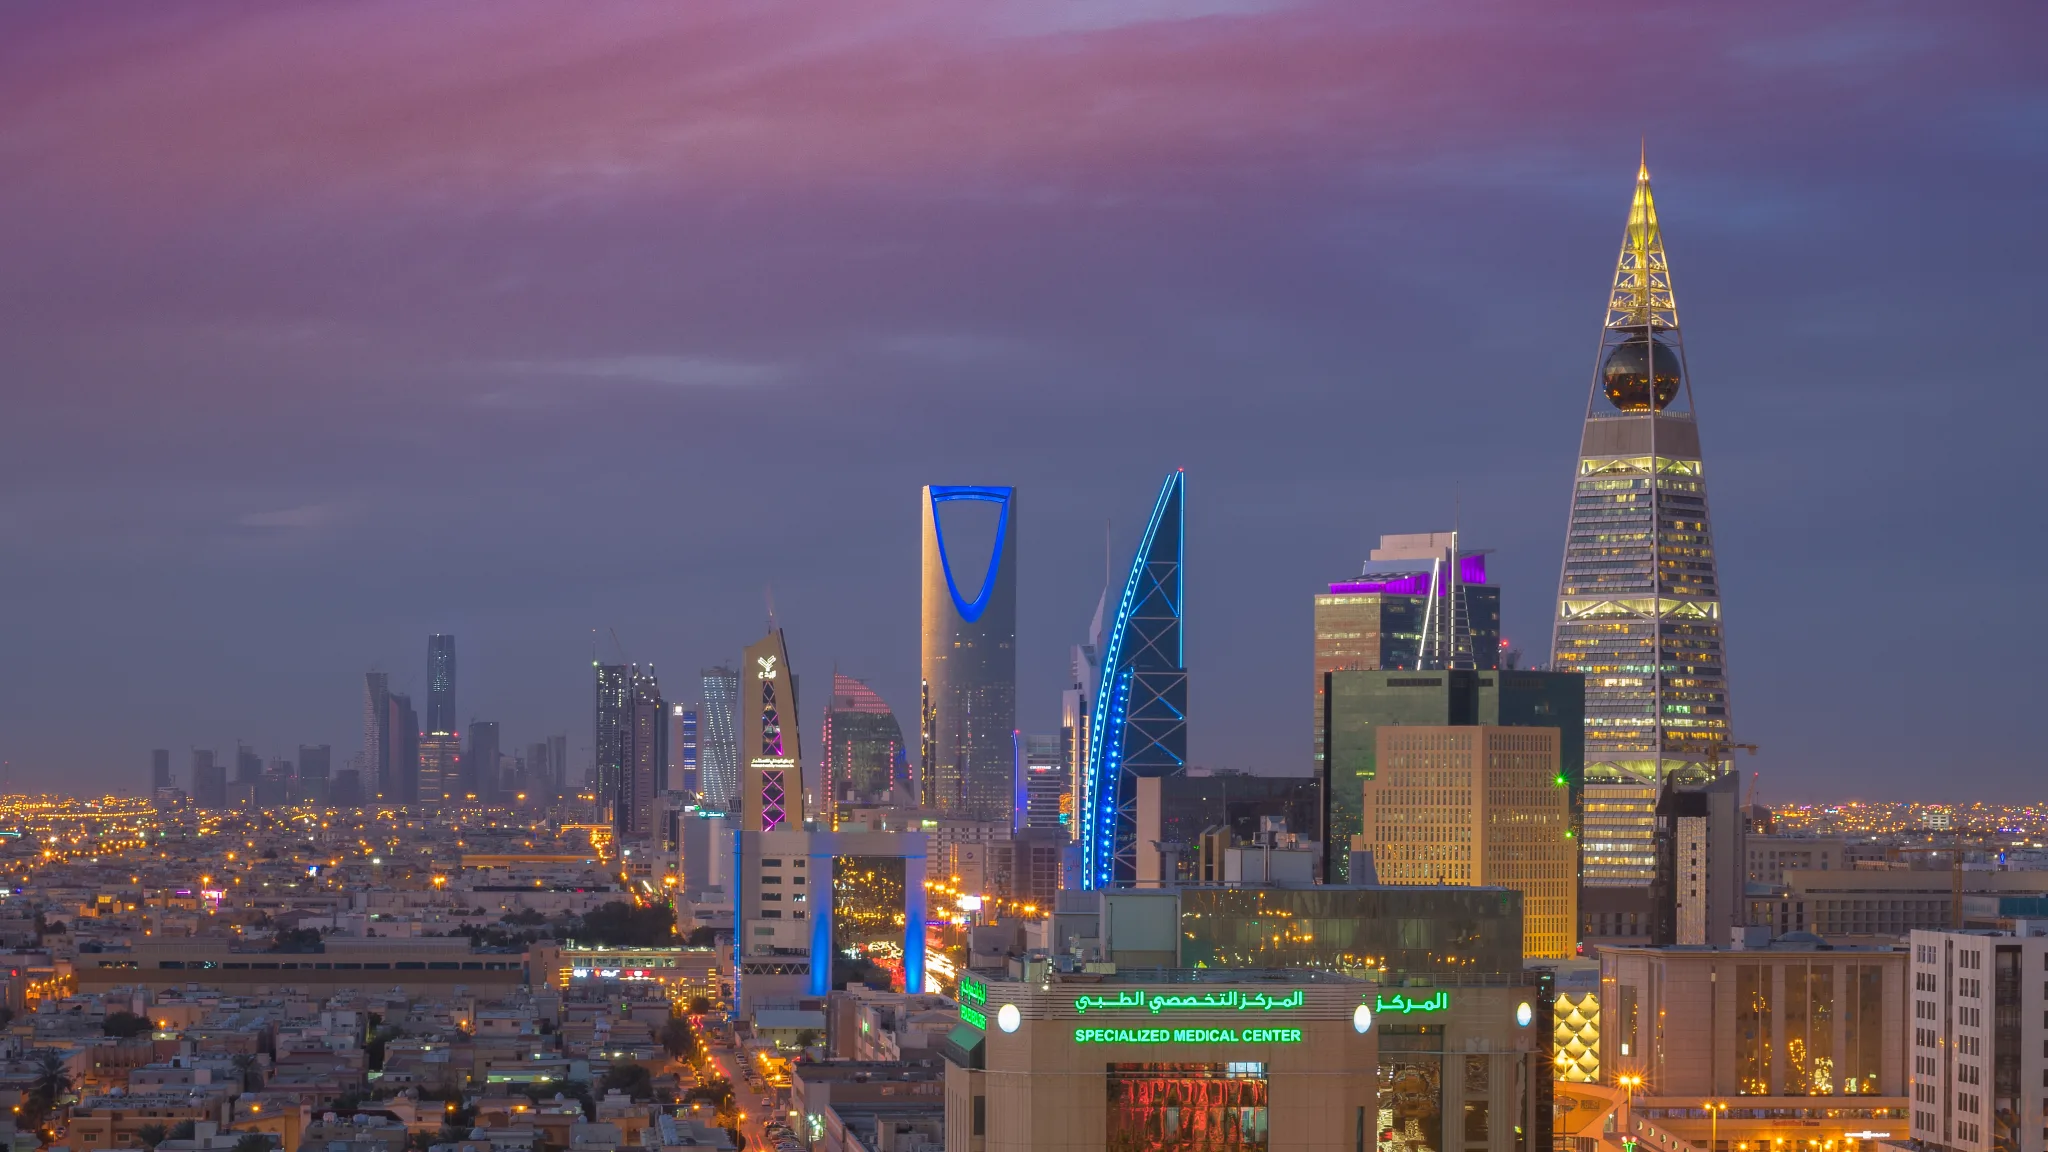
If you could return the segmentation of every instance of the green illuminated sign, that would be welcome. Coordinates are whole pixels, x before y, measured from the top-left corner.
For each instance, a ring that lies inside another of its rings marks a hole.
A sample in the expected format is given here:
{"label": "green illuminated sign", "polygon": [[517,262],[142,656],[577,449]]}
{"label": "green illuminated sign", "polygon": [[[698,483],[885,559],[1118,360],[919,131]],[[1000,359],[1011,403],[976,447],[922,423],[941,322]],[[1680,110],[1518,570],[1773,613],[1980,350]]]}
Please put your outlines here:
{"label": "green illuminated sign", "polygon": [[963,1003],[959,1008],[960,1018],[965,1022],[986,1032],[987,1024],[987,1017],[983,1012]]}
{"label": "green illuminated sign", "polygon": [[964,1003],[970,1003],[985,1007],[987,1002],[987,987],[984,982],[976,978],[964,974],[960,977],[958,991],[960,1000]]}
{"label": "green illuminated sign", "polygon": [[1234,989],[1203,993],[1153,994],[1140,988],[1110,995],[1086,995],[1075,998],[1074,1005],[1076,1012],[1084,1015],[1091,1011],[1118,1010],[1148,1011],[1156,1015],[1165,1010],[1228,1011],[1260,1010],[1265,1011],[1294,1009],[1303,1006],[1306,991],[1298,989],[1284,996],[1274,996],[1262,991],[1249,993]]}
{"label": "green illuminated sign", "polygon": [[1447,1010],[1449,1003],[1448,991],[1438,990],[1433,996],[1423,999],[1415,999],[1400,993],[1390,997],[1375,995],[1374,1008],[1375,1013],[1393,1012],[1403,1014],[1422,1012],[1438,1012]]}
{"label": "green illuminated sign", "polygon": [[1304,1034],[1300,1028],[1196,1028],[1075,1028],[1074,1042],[1082,1044],[1237,1043],[1301,1043]]}

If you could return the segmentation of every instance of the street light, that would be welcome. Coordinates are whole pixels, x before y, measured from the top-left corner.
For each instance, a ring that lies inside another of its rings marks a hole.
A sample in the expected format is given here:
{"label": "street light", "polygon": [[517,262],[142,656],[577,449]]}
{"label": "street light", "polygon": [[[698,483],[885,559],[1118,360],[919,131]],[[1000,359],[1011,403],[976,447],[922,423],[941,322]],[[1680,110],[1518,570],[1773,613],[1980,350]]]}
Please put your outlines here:
{"label": "street light", "polygon": [[1717,1139],[1718,1121],[1720,1115],[1725,1113],[1729,1107],[1726,1102],[1707,1101],[1704,1105],[1710,1116],[1710,1142],[1708,1152],[1719,1152]]}

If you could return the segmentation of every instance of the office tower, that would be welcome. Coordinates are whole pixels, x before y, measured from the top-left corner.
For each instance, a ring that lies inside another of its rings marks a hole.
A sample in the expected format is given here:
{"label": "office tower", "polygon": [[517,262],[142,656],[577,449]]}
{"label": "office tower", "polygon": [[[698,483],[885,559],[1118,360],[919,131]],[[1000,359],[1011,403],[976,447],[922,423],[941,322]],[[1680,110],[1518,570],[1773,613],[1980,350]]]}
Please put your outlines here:
{"label": "office tower", "polygon": [[1372,851],[1378,882],[1396,885],[1469,885],[1502,887],[1522,893],[1524,956],[1557,960],[1573,955],[1577,941],[1577,848],[1569,833],[1569,794],[1559,766],[1559,735],[1553,728],[1465,725],[1461,726],[1381,726],[1377,731],[1377,773],[1363,788],[1364,844]]}
{"label": "office tower", "polygon": [[1645,165],[1640,170],[1611,292],[1582,434],[1552,641],[1552,667],[1586,674],[1585,885],[1647,889],[1656,869],[1647,834],[1663,780],[1701,781],[1723,771],[1729,737],[1729,708],[1722,642],[1721,605],[1695,412],[1668,267]]}
{"label": "office tower", "polygon": [[307,746],[299,746],[296,779],[293,791],[294,801],[315,803],[329,803],[332,794],[331,777],[332,750],[329,745]]}
{"label": "office tower", "polygon": [[215,753],[211,750],[194,749],[191,753],[191,778],[194,803],[201,808],[218,809],[227,807],[227,775],[225,765],[217,762]]}
{"label": "office tower", "polygon": [[[1017,493],[1014,487],[928,486],[922,491],[922,575],[920,760],[923,804],[947,815],[1005,822],[1011,820],[1015,722]],[[952,567],[940,511],[947,504],[996,504],[994,539],[985,572],[968,561],[958,573]],[[972,598],[963,594],[962,581],[974,581]]]}
{"label": "office tower", "polygon": [[1377,729],[1387,726],[1444,726],[1487,725],[1543,727],[1559,730],[1560,771],[1566,779],[1568,802],[1575,803],[1571,787],[1582,771],[1581,748],[1573,729],[1583,729],[1583,678],[1576,672],[1445,669],[1441,670],[1336,671],[1325,674],[1325,741],[1328,754],[1319,776],[1324,782],[1319,838],[1324,846],[1324,879],[1331,883],[1349,883],[1349,839],[1362,833],[1363,788],[1376,774]]}
{"label": "office tower", "polygon": [[1747,827],[1739,793],[1740,775],[1728,772],[1697,788],[1667,787],[1655,810],[1656,871],[1651,893],[1654,909],[1653,944],[1715,945],[1729,939],[1729,932],[1750,922],[1747,894]]}
{"label": "office tower", "polygon": [[1177,470],[1167,477],[1135,554],[1101,652],[1100,677],[1091,714],[1097,718],[1084,781],[1088,804],[1081,810],[1082,888],[1094,889],[1134,884],[1137,876],[1136,780],[1166,775],[1186,766],[1187,675],[1182,641],[1184,502],[1184,472]]}
{"label": "office tower", "polygon": [[619,732],[619,769],[617,784],[610,796],[610,815],[615,831],[622,837],[646,839],[657,834],[657,796],[666,772],[667,754],[666,710],[652,666],[643,672],[635,666],[628,666],[627,696]]}
{"label": "office tower", "polygon": [[501,803],[500,740],[500,727],[497,722],[471,721],[468,735],[468,751],[462,761],[461,788],[464,795],[472,795],[484,804]]}
{"label": "office tower", "polygon": [[669,710],[669,756],[667,790],[679,792],[691,803],[697,802],[699,786],[698,710],[682,704],[672,704]]}
{"label": "office tower", "polygon": [[418,716],[408,695],[386,694],[386,717],[383,725],[385,756],[382,775],[379,782],[379,797],[387,802],[404,804],[421,802],[421,735]]}
{"label": "office tower", "polygon": [[1027,829],[1064,831],[1070,840],[1073,813],[1072,774],[1061,735],[1024,735],[1022,739],[1022,826]]}
{"label": "office tower", "polygon": [[389,682],[387,672],[372,671],[365,674],[363,722],[363,753],[361,786],[369,793],[381,793],[389,777]]}
{"label": "office tower", "polygon": [[458,728],[456,705],[456,664],[455,637],[451,634],[432,634],[429,640],[429,688],[426,731],[433,733],[455,734]]}
{"label": "office tower", "polygon": [[1330,584],[1328,593],[1314,596],[1315,665],[1314,766],[1320,772],[1324,756],[1324,674],[1334,671],[1393,670],[1454,667],[1497,668],[1499,653],[1499,588],[1487,582],[1486,551],[1459,549],[1454,532],[1382,536],[1357,577]]}
{"label": "office tower", "polygon": [[422,805],[437,805],[445,801],[461,802],[467,797],[463,789],[460,737],[452,733],[426,732],[417,735],[417,794],[412,798]]}
{"label": "office tower", "polygon": [[171,756],[169,749],[154,749],[152,755],[151,790],[153,795],[174,787],[170,764]]}
{"label": "office tower", "polygon": [[743,652],[741,698],[745,710],[741,728],[745,758],[741,800],[742,830],[768,832],[787,825],[793,830],[803,829],[805,818],[796,675],[790,670],[783,632],[778,627]]}
{"label": "office tower", "polygon": [[899,723],[885,702],[863,681],[834,672],[833,692],[824,715],[820,740],[823,756],[821,819],[837,830],[845,810],[854,805],[886,803],[893,788],[910,782],[895,775],[905,747]]}
{"label": "office tower", "polygon": [[1061,725],[1059,741],[1069,783],[1065,825],[1071,837],[1078,837],[1081,822],[1077,816],[1087,801],[1084,793],[1091,740],[1093,693],[1100,680],[1099,660],[1109,588],[1106,584],[1090,624],[1086,641],[1071,648],[1068,685],[1061,695]]}
{"label": "office tower", "polygon": [[734,812],[738,810],[740,785],[740,761],[736,731],[736,720],[741,680],[740,673],[720,665],[703,671],[701,677],[703,703],[700,740],[702,805],[718,812]]}
{"label": "office tower", "polygon": [[631,693],[631,668],[627,665],[594,664],[596,695],[595,699],[594,758],[589,783],[605,812],[613,811],[624,770],[625,728]]}

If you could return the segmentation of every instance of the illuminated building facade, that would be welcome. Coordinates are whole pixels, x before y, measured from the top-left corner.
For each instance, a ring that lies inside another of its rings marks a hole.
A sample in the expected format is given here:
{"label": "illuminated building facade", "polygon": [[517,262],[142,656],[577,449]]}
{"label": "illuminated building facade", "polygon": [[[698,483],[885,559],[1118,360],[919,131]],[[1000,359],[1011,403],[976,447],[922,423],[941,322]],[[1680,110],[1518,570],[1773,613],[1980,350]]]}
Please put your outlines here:
{"label": "illuminated building facade", "polygon": [[1086,983],[1029,971],[1027,980],[962,978],[958,991],[960,1025],[934,1045],[946,1062],[946,1147],[983,1150],[1156,1148],[1286,1150],[1375,1148],[1395,1152],[1550,1152],[1552,1128],[1547,1030],[1535,1026],[1542,991],[1522,982],[1462,985],[1415,996],[1330,972],[1157,970],[1091,975]]}
{"label": "illuminated building facade", "polygon": [[824,765],[820,802],[824,818],[837,830],[847,808],[854,805],[885,803],[895,787],[909,785],[907,751],[899,723],[885,701],[863,681],[834,672],[833,692],[825,712],[820,734]]}
{"label": "illuminated building facade", "polygon": [[741,679],[739,673],[729,668],[719,666],[703,670],[701,676],[703,703],[701,718],[701,803],[717,811],[730,812],[737,810],[740,784],[740,766],[736,721]]}
{"label": "illuminated building facade", "polygon": [[[928,486],[922,490],[922,582],[920,740],[921,791],[924,806],[956,817],[1007,821],[1011,818],[1015,728],[1017,491],[1014,487]],[[968,563],[956,569],[948,551],[940,509],[951,504],[996,505],[993,543],[985,572]],[[979,578],[972,596],[965,595],[962,581]]]}
{"label": "illuminated building facade", "polygon": [[1699,783],[1726,769],[1730,719],[1718,580],[1699,435],[1672,286],[1646,166],[1640,168],[1610,297],[1580,447],[1552,641],[1552,667],[1586,674],[1586,769],[1583,879],[1588,887],[1648,888],[1656,867],[1649,835],[1657,789],[1668,778]]}
{"label": "illuminated building facade", "polygon": [[782,631],[777,627],[743,652],[739,734],[744,761],[741,803],[742,831],[770,832],[786,826],[801,830],[806,819],[796,680],[790,668]]}
{"label": "illuminated building facade", "polygon": [[1094,889],[1134,884],[1138,876],[1137,779],[1167,775],[1186,768],[1187,677],[1182,634],[1185,475],[1178,469],[1166,478],[1137,550],[1104,641],[1094,707],[1095,731],[1090,742],[1081,830],[1082,888]]}
{"label": "illuminated building facade", "polygon": [[1577,939],[1577,849],[1570,833],[1569,791],[1558,766],[1558,732],[1547,727],[1463,726],[1386,726],[1378,729],[1377,774],[1364,784],[1364,844],[1372,850],[1378,882],[1390,885],[1480,885],[1507,888],[1522,894],[1523,953],[1526,958],[1556,959],[1573,955]]}

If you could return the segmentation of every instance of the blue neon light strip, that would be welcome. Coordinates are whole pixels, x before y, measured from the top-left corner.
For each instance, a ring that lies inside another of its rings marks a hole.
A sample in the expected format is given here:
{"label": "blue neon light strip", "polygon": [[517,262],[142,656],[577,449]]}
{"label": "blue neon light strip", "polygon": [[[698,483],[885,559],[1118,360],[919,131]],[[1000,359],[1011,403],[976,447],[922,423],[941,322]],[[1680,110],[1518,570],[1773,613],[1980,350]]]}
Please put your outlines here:
{"label": "blue neon light strip", "polygon": [[[1015,489],[974,486],[930,486],[934,532],[946,581],[953,601],[964,620],[970,623],[977,621],[985,610],[994,590],[998,569],[1005,545],[1008,521]],[[963,598],[951,570],[938,505],[952,500],[972,500],[999,503],[1000,510],[996,536],[988,567],[976,599],[970,603]]]}

